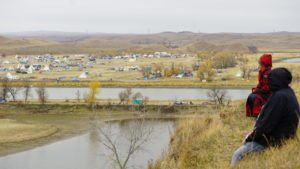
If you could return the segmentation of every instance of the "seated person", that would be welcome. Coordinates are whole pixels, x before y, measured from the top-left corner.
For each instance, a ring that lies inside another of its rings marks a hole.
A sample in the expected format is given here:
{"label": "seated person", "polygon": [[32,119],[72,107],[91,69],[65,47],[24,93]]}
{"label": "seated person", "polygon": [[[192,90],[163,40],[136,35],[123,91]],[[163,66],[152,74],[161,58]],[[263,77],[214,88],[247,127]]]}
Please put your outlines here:
{"label": "seated person", "polygon": [[251,117],[257,117],[263,105],[264,105],[271,94],[271,92],[269,88],[268,83],[267,77],[271,70],[272,66],[272,55],[268,54],[265,54],[261,56],[259,61],[260,69],[258,75],[258,79],[259,83],[258,83],[257,87],[252,89],[252,92],[248,97],[246,104],[246,116]]}
{"label": "seated person", "polygon": [[300,113],[299,106],[297,99],[293,90],[289,86],[292,80],[292,76],[290,72],[285,68],[276,68],[271,71],[268,77],[269,82],[268,84],[272,94],[264,106],[259,115],[253,130],[250,134],[247,135],[242,146],[235,151],[232,157],[231,165],[234,166],[247,154],[264,150],[266,148],[269,146],[280,146],[285,139],[290,139],[295,137],[298,126],[298,118]]}

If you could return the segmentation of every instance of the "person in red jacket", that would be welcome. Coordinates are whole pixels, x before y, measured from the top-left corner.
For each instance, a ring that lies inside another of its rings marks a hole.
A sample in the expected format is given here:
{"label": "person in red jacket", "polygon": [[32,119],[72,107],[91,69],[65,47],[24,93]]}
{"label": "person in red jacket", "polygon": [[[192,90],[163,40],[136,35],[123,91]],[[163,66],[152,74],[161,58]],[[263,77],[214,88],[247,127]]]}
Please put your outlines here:
{"label": "person in red jacket", "polygon": [[268,85],[268,78],[267,78],[271,70],[272,66],[272,55],[270,54],[264,54],[260,57],[259,61],[260,69],[258,75],[258,83],[257,87],[252,89],[252,92],[248,97],[246,105],[246,116],[251,117],[256,117],[258,116],[263,105],[264,105],[271,94],[271,92]]}

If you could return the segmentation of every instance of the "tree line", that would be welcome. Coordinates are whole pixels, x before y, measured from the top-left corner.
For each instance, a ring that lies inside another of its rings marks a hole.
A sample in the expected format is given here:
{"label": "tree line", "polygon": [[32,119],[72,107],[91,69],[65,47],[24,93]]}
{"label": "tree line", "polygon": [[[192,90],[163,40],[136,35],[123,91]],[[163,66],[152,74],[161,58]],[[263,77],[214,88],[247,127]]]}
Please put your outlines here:
{"label": "tree line", "polygon": [[[30,97],[32,97],[33,93],[32,85],[31,84],[30,80],[26,79],[22,80],[20,84],[17,87],[13,82],[13,81],[7,78],[3,78],[0,82],[0,100],[3,102],[8,102],[11,98],[11,101],[16,102],[18,97],[21,92],[22,94],[24,99],[24,103],[27,103]],[[37,88],[35,90],[36,93],[39,101],[41,104],[45,104],[46,103],[48,99],[48,95],[46,90],[46,86],[45,82],[41,82]]]}

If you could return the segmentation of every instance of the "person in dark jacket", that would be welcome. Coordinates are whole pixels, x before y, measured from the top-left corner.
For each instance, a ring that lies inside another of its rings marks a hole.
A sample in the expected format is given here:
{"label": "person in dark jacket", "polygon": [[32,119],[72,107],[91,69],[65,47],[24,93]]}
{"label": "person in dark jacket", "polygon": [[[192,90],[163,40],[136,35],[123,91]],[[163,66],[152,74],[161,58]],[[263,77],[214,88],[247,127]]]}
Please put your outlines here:
{"label": "person in dark jacket", "polygon": [[269,82],[268,83],[269,87],[272,92],[272,94],[262,109],[255,124],[253,131],[247,135],[242,146],[235,151],[232,157],[231,165],[235,166],[246,154],[254,152],[261,151],[270,146],[281,146],[283,141],[296,137],[296,133],[298,126],[299,120],[298,118],[300,113],[299,104],[296,97],[294,92],[289,86],[292,80],[292,76],[290,72],[285,68],[276,68],[271,71],[268,77]]}
{"label": "person in dark jacket", "polygon": [[271,71],[272,65],[272,55],[270,54],[264,54],[260,57],[259,62],[260,68],[258,75],[258,85],[254,88],[252,88],[252,92],[248,97],[246,104],[246,116],[251,117],[257,117],[263,105],[264,105],[271,94],[271,92],[268,85],[268,81],[267,77]]}

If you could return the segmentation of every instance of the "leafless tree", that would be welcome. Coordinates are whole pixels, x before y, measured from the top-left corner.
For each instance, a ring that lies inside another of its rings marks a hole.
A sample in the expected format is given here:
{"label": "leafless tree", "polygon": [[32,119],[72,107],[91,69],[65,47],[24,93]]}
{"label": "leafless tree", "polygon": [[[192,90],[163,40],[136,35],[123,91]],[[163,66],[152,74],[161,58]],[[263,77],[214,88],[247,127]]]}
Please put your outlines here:
{"label": "leafless tree", "polygon": [[249,79],[251,75],[252,69],[249,67],[244,65],[243,64],[240,68],[242,74],[241,75],[242,78],[245,79]]}
{"label": "leafless tree", "polygon": [[248,46],[248,49],[250,53],[257,53],[258,51],[257,47],[255,46]]}
{"label": "leafless tree", "polygon": [[20,90],[20,88],[9,86],[8,89],[8,91],[12,97],[13,101],[16,101],[17,94]]}
{"label": "leafless tree", "polygon": [[6,53],[2,53],[1,56],[3,58],[7,57],[6,56]]}
{"label": "leafless tree", "polygon": [[144,97],[143,98],[143,113],[147,112],[146,111],[146,106],[148,103],[150,99],[148,99],[150,98],[146,96]]}
{"label": "leafless tree", "polygon": [[7,78],[5,78],[1,80],[1,99],[7,101],[7,100],[9,97],[8,92],[9,94],[9,90],[8,90],[10,85],[9,84],[9,79]]}
{"label": "leafless tree", "polygon": [[249,79],[251,74],[252,70],[247,64],[249,62],[248,58],[241,56],[243,57],[239,57],[238,60],[240,61],[240,65],[241,77],[244,79]]}
{"label": "leafless tree", "polygon": [[[129,167],[129,162],[133,155],[137,153],[139,151],[143,150],[143,145],[150,141],[150,137],[153,132],[153,128],[145,125],[145,120],[138,120],[134,125],[130,125],[128,129],[128,132],[124,133],[119,133],[115,134],[112,130],[112,128],[111,124],[103,123],[100,122],[94,119],[92,122],[92,126],[99,132],[98,141],[101,142],[110,153],[111,161],[114,166],[119,169],[128,169]],[[121,144],[122,146],[127,145],[126,148],[127,150],[121,152],[120,148]]]}
{"label": "leafless tree", "polygon": [[140,99],[138,98],[143,98],[143,97],[142,93],[138,92],[136,93],[134,93],[132,97],[133,100]]}
{"label": "leafless tree", "polygon": [[80,99],[81,95],[79,90],[78,89],[76,93],[76,97],[78,104],[80,101]]}
{"label": "leafless tree", "polygon": [[23,90],[24,99],[25,103],[27,103],[28,99],[31,95],[31,85],[29,80],[27,79],[26,78],[23,82],[24,92]]}
{"label": "leafless tree", "polygon": [[41,83],[40,85],[36,90],[38,97],[39,100],[41,104],[45,104],[47,102],[48,96],[46,89],[46,87],[45,83]]}
{"label": "leafless tree", "polygon": [[211,90],[207,92],[208,99],[209,98],[218,106],[224,106],[227,101],[227,104],[231,103],[230,102],[230,100],[228,96],[227,97],[227,92],[226,90],[214,87],[210,89]]}
{"label": "leafless tree", "polygon": [[125,103],[128,104],[130,103],[130,100],[132,93],[133,95],[132,90],[131,88],[129,88],[125,89],[125,90],[120,92],[119,95],[120,103],[119,104]]}

